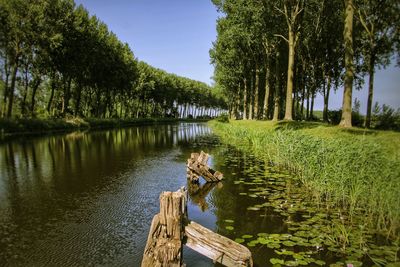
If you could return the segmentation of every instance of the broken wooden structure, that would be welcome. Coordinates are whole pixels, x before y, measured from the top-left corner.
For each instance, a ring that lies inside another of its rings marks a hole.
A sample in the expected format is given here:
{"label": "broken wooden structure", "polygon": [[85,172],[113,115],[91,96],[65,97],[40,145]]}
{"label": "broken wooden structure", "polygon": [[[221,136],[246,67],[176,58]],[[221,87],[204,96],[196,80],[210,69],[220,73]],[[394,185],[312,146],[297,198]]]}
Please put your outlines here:
{"label": "broken wooden structure", "polygon": [[188,159],[187,164],[187,177],[190,181],[194,182],[198,182],[200,176],[204,178],[207,182],[218,182],[222,180],[223,179],[223,175],[221,172],[213,170],[213,169],[209,167],[207,163],[208,161],[209,155],[201,150],[201,153],[192,153],[190,158]]}
{"label": "broken wooden structure", "polygon": [[182,248],[185,243],[190,248],[208,257],[214,261],[222,264],[226,266],[253,266],[251,253],[246,247],[216,233],[194,222],[187,221],[187,191],[183,188],[176,192],[163,192],[160,196],[160,213],[154,216],[150,229],[142,261],[142,267],[183,266],[183,261]]}

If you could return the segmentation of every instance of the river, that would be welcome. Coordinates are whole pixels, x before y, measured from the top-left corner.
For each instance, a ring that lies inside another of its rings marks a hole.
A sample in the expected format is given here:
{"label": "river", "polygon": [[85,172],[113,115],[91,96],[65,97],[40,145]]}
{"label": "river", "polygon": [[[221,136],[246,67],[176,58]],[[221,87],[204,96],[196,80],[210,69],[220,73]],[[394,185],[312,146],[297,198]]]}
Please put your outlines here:
{"label": "river", "polygon": [[[347,259],[337,256],[340,248],[321,235],[329,230],[330,225],[341,222],[336,213],[326,214],[318,212],[318,207],[303,194],[298,183],[282,170],[277,171],[271,164],[257,161],[252,155],[243,153],[227,145],[221,145],[205,123],[179,123],[175,124],[135,127],[121,129],[63,134],[35,137],[18,137],[0,144],[0,266],[140,266],[143,252],[152,218],[159,211],[158,197],[162,191],[175,191],[182,186],[187,186],[185,163],[191,152],[199,152],[203,150],[211,154],[210,165],[225,174],[224,182],[217,184],[202,184],[198,187],[189,187],[190,199],[188,206],[189,218],[212,230],[246,245],[252,252],[256,266],[271,266],[274,262],[290,266],[305,265],[323,265]],[[183,260],[189,266],[215,266],[210,260],[185,247]]]}

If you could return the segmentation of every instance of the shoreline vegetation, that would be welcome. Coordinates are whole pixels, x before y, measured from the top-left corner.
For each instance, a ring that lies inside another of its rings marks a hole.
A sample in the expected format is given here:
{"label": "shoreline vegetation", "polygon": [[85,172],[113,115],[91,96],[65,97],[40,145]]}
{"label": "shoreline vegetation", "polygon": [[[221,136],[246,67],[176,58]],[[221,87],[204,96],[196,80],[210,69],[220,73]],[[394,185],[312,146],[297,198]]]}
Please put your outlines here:
{"label": "shoreline vegetation", "polygon": [[27,135],[42,134],[60,132],[66,132],[82,130],[107,129],[120,128],[134,126],[139,126],[165,123],[180,122],[206,122],[210,120],[206,118],[202,119],[164,118],[145,118],[123,119],[109,119],[87,118],[70,118],[68,119],[0,119],[0,139],[7,137],[16,136]]}
{"label": "shoreline vegetation", "polygon": [[[400,181],[400,133],[388,131],[375,131],[356,128],[346,129],[325,124],[312,122],[280,122],[276,123],[269,121],[231,121],[227,123],[213,121],[209,123],[213,130],[221,139],[223,143],[228,143],[242,150],[253,154],[258,158],[286,168],[302,183],[307,191],[320,203],[333,203],[341,212],[346,219],[344,225],[344,232],[348,233],[359,227],[365,228],[365,233],[385,237],[388,241],[397,243],[399,239],[400,221]],[[353,225],[356,220],[359,225]],[[361,222],[355,218],[361,218]]]}

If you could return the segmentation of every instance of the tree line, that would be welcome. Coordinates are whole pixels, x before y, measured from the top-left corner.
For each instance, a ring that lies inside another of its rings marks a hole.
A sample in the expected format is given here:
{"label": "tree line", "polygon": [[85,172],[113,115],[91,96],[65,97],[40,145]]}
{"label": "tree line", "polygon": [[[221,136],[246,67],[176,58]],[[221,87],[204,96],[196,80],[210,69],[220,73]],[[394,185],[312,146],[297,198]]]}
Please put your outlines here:
{"label": "tree line", "polygon": [[215,68],[215,80],[227,97],[231,117],[247,119],[271,119],[275,120],[312,119],[316,94],[322,94],[324,101],[323,119],[328,122],[329,100],[331,91],[343,87],[344,91],[340,125],[344,127],[352,127],[352,95],[353,87],[359,89],[368,75],[368,97],[365,126],[370,128],[374,88],[374,75],[377,68],[388,66],[400,49],[399,40],[400,4],[395,0],[279,0],[275,1],[261,0],[211,0],[222,15],[217,21],[217,39],[209,53]]}
{"label": "tree line", "polygon": [[76,6],[73,0],[0,0],[0,91],[1,95],[0,106],[0,117],[8,118],[17,117],[60,117],[73,116],[107,118],[176,116],[186,117],[195,113],[198,116],[215,114],[217,109],[224,109],[226,104],[223,98],[207,84],[168,73],[137,60],[127,43],[122,43],[108,27],[95,16],[90,16],[88,12],[82,5]]}

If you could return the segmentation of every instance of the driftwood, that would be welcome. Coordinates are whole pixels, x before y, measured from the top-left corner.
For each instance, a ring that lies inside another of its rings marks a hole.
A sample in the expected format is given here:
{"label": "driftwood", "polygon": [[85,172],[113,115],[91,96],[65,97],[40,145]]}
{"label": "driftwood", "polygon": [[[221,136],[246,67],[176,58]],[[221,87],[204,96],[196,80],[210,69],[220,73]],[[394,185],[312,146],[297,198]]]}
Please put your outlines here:
{"label": "driftwood", "polygon": [[150,229],[142,261],[142,267],[157,266],[155,267],[168,266],[179,267],[184,265],[182,261],[182,248],[185,239],[188,247],[213,260],[226,266],[238,266],[252,267],[253,265],[251,253],[247,248],[200,225],[194,222],[188,222],[187,217],[187,192],[184,188],[176,192],[163,192],[160,196],[160,213],[154,216]]}
{"label": "driftwood", "polygon": [[209,156],[208,154],[201,151],[201,153],[200,154],[196,153],[192,153],[190,158],[188,159],[187,164],[187,178],[191,180],[193,182],[197,182],[200,176],[204,178],[207,182],[218,182],[222,180],[223,176],[224,175],[220,172],[212,169],[207,165],[207,163]]}
{"label": "driftwood", "polygon": [[226,266],[253,266],[251,252],[245,247],[225,237],[215,233],[208,229],[194,222],[190,222],[185,228],[186,238],[187,236],[186,246],[213,260]]}
{"label": "driftwood", "polygon": [[186,204],[186,191],[182,189],[176,192],[163,192],[160,196],[160,213],[154,216],[150,229],[142,261],[142,266],[182,266],[182,242],[184,235],[184,223],[187,219]]}

